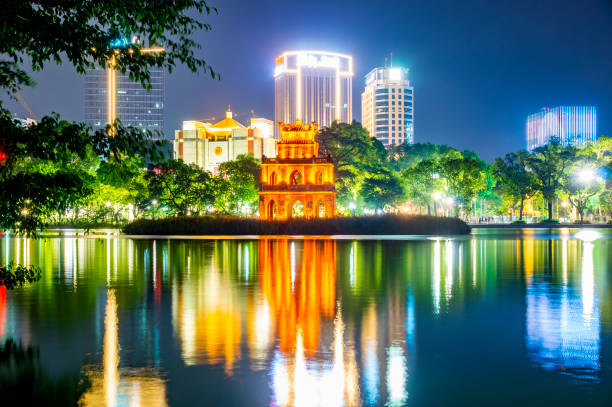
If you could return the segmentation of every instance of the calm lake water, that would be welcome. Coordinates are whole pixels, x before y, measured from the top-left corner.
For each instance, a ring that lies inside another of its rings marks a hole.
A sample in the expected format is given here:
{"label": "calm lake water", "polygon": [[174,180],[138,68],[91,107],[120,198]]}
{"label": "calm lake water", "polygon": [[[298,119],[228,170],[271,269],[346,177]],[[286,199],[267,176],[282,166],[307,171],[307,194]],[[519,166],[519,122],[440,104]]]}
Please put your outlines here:
{"label": "calm lake water", "polygon": [[380,405],[399,406],[483,405],[612,405],[612,234],[606,230],[474,230],[471,236],[380,240],[344,239],[159,240],[57,236],[36,239],[0,238],[0,261],[39,265],[43,271],[42,281],[10,291],[0,286],[0,344],[9,339],[36,348],[42,373],[37,380],[57,381],[76,377],[87,378],[88,386],[80,399],[85,406],[158,406],[225,405],[248,406]]}

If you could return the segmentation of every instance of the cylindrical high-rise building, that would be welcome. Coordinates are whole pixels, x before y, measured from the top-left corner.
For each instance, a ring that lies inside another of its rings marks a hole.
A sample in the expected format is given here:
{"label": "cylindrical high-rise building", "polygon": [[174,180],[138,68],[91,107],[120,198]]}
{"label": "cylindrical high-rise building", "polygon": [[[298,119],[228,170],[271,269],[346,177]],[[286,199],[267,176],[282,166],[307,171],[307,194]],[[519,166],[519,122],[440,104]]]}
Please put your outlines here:
{"label": "cylindrical high-rise building", "polygon": [[370,136],[377,138],[388,148],[404,143],[412,144],[414,140],[414,113],[413,88],[409,80],[409,69],[397,67],[386,67],[384,68],[375,68],[366,75],[366,85],[362,97],[362,126],[368,130]]}
{"label": "cylindrical high-rise building", "polygon": [[[352,88],[353,62],[351,56],[337,53],[322,51],[288,51],[277,57],[274,75],[275,79],[275,122],[293,123],[298,119],[305,123],[316,121],[320,127],[329,126],[335,121],[350,123],[352,119]],[[275,134],[278,138],[278,129],[275,127]]]}

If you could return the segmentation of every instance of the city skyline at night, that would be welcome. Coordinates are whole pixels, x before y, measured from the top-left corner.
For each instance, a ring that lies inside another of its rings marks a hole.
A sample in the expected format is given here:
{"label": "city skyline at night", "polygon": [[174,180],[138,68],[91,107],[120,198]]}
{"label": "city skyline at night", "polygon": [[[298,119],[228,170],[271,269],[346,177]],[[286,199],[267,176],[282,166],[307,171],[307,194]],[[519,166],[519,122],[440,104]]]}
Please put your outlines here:
{"label": "city skyline at night", "polygon": [[[212,31],[198,33],[195,39],[204,45],[201,54],[221,76],[220,81],[192,73],[180,66],[166,76],[164,133],[168,139],[183,121],[209,117],[231,103],[235,119],[245,125],[252,116],[274,118],[274,59],[288,49],[324,49],[354,56],[353,118],[360,120],[361,112],[362,78],[393,51],[394,65],[408,68],[418,96],[418,119],[415,123],[416,141],[451,145],[461,150],[472,149],[489,162],[509,151],[525,148],[525,117],[545,106],[580,105],[596,105],[598,112],[598,135],[610,134],[612,105],[609,97],[612,92],[612,44],[606,39],[612,37],[612,7],[609,2],[598,0],[586,6],[567,1],[557,2],[502,2],[485,5],[476,1],[460,6],[448,1],[433,4],[409,3],[371,11],[357,2],[351,8],[340,2],[309,2],[280,7],[274,2],[265,1],[256,6],[240,1],[219,5],[219,15],[207,17],[206,22],[212,25]],[[71,120],[83,121],[83,96],[84,78],[69,65],[50,65],[32,75],[38,86],[22,90],[22,96],[39,117],[54,111]],[[19,116],[28,116],[21,104],[4,97],[5,105]],[[250,26],[248,15],[258,14],[260,24],[246,33],[244,27]],[[316,19],[295,17],[312,15],[312,10],[327,10]]]}

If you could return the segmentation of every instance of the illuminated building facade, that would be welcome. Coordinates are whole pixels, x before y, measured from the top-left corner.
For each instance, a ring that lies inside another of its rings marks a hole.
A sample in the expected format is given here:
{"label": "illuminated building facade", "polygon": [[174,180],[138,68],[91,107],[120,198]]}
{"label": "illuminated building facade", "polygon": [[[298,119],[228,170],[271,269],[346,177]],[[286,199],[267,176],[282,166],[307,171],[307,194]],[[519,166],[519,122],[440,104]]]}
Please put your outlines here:
{"label": "illuminated building facade", "polygon": [[[151,90],[144,89],[141,83],[130,81],[128,73],[124,74],[108,69],[95,69],[88,71],[85,77],[84,104],[85,122],[96,130],[104,128],[114,118],[118,119],[126,126],[132,126],[144,130],[163,132],[164,124],[164,97],[165,77],[163,68],[150,67]],[[112,99],[111,92],[115,94]]]}
{"label": "illuminated building facade", "polygon": [[325,127],[330,125],[335,121],[350,123],[352,119],[352,87],[353,65],[352,56],[324,51],[288,51],[279,56],[276,60],[274,76],[275,80],[275,122],[292,123],[299,119],[306,123],[316,121],[320,126]]}
{"label": "illuminated building facade", "polygon": [[335,204],[334,167],[330,157],[318,158],[318,143],[314,140],[318,129],[317,123],[303,124],[298,118],[294,124],[279,123],[281,138],[277,143],[277,158],[264,158],[261,167],[260,218],[268,220],[273,219],[285,220],[292,217],[319,218],[333,217],[335,213]]}
{"label": "illuminated building facade", "polygon": [[253,154],[255,158],[260,159],[264,157],[275,157],[275,141],[272,135],[272,121],[261,118],[252,118],[250,127],[247,127],[233,119],[232,113],[229,109],[226,113],[226,118],[219,122],[214,124],[197,121],[184,121],[181,130],[175,130],[174,147],[174,159],[180,159],[189,164],[193,163],[208,171],[216,172],[220,163],[235,160],[238,155],[245,154]]}
{"label": "illuminated building facade", "polygon": [[387,147],[404,143],[412,144],[414,140],[413,93],[413,88],[408,78],[409,70],[404,68],[394,67],[375,68],[366,75],[366,86],[361,98],[362,106],[362,126],[368,130],[370,136],[377,138]]}
{"label": "illuminated building facade", "polygon": [[552,138],[558,138],[560,142],[563,146],[572,145],[583,145],[590,141],[595,141],[597,136],[596,129],[596,117],[597,115],[595,106],[561,106],[552,108],[544,108],[537,112],[527,117],[526,131],[527,149],[530,151],[541,146],[548,144]]}

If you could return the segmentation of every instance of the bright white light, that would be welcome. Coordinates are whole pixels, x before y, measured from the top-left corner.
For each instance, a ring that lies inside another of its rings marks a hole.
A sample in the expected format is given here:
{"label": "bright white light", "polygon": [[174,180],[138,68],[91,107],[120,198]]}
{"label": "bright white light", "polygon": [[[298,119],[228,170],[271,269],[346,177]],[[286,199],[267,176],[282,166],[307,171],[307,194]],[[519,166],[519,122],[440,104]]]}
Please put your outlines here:
{"label": "bright white light", "polygon": [[391,81],[400,81],[401,79],[401,69],[399,68],[390,68],[389,71],[389,78],[387,78]]}
{"label": "bright white light", "polygon": [[437,191],[433,193],[433,197],[435,200],[439,200],[440,199],[442,194],[441,193],[440,191]]}
{"label": "bright white light", "polygon": [[581,230],[581,231],[575,234],[575,238],[587,242],[591,242],[596,240],[602,236],[599,232],[592,230]]}
{"label": "bright white light", "polygon": [[407,393],[405,387],[407,377],[406,370],[406,363],[404,353],[402,348],[398,346],[391,346],[388,350],[387,382],[388,396],[388,401],[387,405],[392,406],[399,406],[403,405],[407,397]]}
{"label": "bright white light", "polygon": [[302,54],[298,54],[297,58],[297,62],[298,66],[317,67],[323,67],[338,68],[340,64],[340,61],[338,57],[325,55]]}
{"label": "bright white light", "polygon": [[152,202],[153,205],[155,205],[159,202],[155,199],[153,199]]}
{"label": "bright white light", "polygon": [[349,204],[349,208],[350,210],[354,210],[356,208],[356,204],[354,202],[350,202]]}
{"label": "bright white light", "polygon": [[578,177],[581,182],[586,184],[592,182],[595,178],[595,173],[593,169],[589,168],[582,168],[578,173]]}

